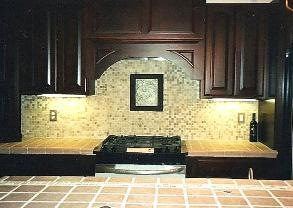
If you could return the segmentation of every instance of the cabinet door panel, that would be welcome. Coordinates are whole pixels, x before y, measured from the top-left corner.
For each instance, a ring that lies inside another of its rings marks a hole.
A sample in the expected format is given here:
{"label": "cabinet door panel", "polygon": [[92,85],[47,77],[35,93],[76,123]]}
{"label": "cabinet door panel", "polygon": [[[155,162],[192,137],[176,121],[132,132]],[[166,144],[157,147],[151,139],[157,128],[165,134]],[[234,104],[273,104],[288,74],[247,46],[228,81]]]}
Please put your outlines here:
{"label": "cabinet door panel", "polygon": [[259,14],[253,9],[248,9],[244,8],[244,9],[237,12],[236,17],[236,48],[235,61],[236,66],[235,77],[236,75],[235,84],[235,96],[256,97],[258,94],[258,81],[262,81],[259,73],[258,75],[259,70],[258,65],[258,36],[259,18]]}
{"label": "cabinet door panel", "polygon": [[112,1],[106,0],[100,0],[95,2],[96,12],[95,10],[95,15],[94,30],[96,34],[101,33],[141,33],[142,28],[142,24],[143,12],[142,14],[143,6],[143,0],[110,0]]}
{"label": "cabinet door panel", "polygon": [[57,51],[58,57],[58,92],[78,94],[84,93],[84,76],[82,72],[81,65],[81,50],[82,46],[81,31],[81,12],[74,8],[62,8],[62,10],[58,16],[58,47]]}
{"label": "cabinet door panel", "polygon": [[107,41],[112,41],[137,42],[154,41],[158,42],[175,41],[177,42],[192,41],[196,42],[204,38],[205,3],[201,0],[187,0],[183,2],[179,0],[127,0],[104,0],[100,1],[96,0],[93,4],[88,3],[86,7],[87,14],[92,20],[92,34],[86,34],[91,38],[95,37],[100,40]]}
{"label": "cabinet door panel", "polygon": [[280,19],[280,14],[276,8],[272,7],[266,19],[268,27],[268,42],[267,40],[268,56],[267,60],[268,62],[268,66],[266,69],[265,74],[267,77],[265,78],[266,84],[264,85],[265,89],[265,98],[273,98],[275,97],[276,89],[276,75],[277,71],[278,55],[278,43],[281,20]]}
{"label": "cabinet door panel", "polygon": [[33,34],[32,35],[33,27],[33,13],[32,8],[28,6],[29,7],[22,8],[20,12],[19,13],[18,19],[20,22],[19,28],[20,34],[19,33],[20,38],[19,43],[19,65],[21,66],[19,69],[20,78],[19,79],[19,86],[20,94],[33,94],[33,87],[32,82],[33,78],[32,73],[34,67],[33,66],[33,55],[32,48],[33,44],[32,40]]}
{"label": "cabinet door panel", "polygon": [[55,12],[48,10],[36,9],[34,12],[33,22],[34,26],[33,31],[33,57],[34,61],[32,72],[32,82],[33,88],[36,92],[41,93],[52,93],[56,91],[56,86],[55,73],[56,69],[55,60],[56,38],[56,33],[55,29],[56,27],[56,23]]}
{"label": "cabinet door panel", "polygon": [[220,178],[248,178],[248,172],[249,168],[253,169],[255,179],[272,179],[278,177],[279,173],[276,173],[279,171],[275,171],[276,159],[264,158],[248,158],[242,157],[244,158],[222,157],[187,157],[186,160],[187,169],[186,172],[186,178],[192,178],[196,177],[205,178],[211,177]]}
{"label": "cabinet door panel", "polygon": [[[20,128],[20,113],[18,87],[18,67],[17,63],[18,59],[18,47],[14,32],[12,25],[14,25],[14,16],[8,13],[7,15],[10,20],[4,24],[0,21],[0,142],[19,141],[21,137]],[[3,14],[3,12],[0,8],[0,14]]]}
{"label": "cabinet door panel", "polygon": [[[198,10],[194,9],[194,0],[187,0],[183,2],[176,0],[151,0],[151,12],[150,33],[168,33],[172,34],[173,33],[194,34],[199,29],[198,33],[200,34],[203,32],[202,27],[204,25],[197,22],[200,25],[194,25],[195,21],[203,19],[203,12],[202,12]],[[205,9],[202,6],[202,11]],[[202,13],[202,16],[198,15]]]}
{"label": "cabinet door panel", "polygon": [[[6,63],[7,65],[6,60],[7,62],[6,57],[6,52],[7,44],[5,43],[1,43],[0,41],[0,83],[3,84],[6,80],[7,75],[5,74],[8,73],[4,70],[6,70]],[[2,87],[0,84],[1,88],[2,90]]]}
{"label": "cabinet door panel", "polygon": [[234,14],[232,8],[228,7],[208,7],[207,27],[206,46],[206,59],[205,82],[205,95],[212,95],[227,96],[232,95],[233,91],[233,72],[234,74],[233,65],[233,52],[234,54],[233,46],[234,38],[233,40],[234,20],[233,18]]}

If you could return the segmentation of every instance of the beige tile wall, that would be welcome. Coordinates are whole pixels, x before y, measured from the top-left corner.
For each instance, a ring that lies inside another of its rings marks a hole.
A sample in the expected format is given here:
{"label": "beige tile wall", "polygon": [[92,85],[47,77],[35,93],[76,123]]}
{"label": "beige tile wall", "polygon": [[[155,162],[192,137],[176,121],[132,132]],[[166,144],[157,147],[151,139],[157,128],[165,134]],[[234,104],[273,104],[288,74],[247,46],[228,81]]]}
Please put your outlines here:
{"label": "beige tile wall", "polygon": [[[219,101],[203,100],[199,99],[200,86],[198,81],[190,79],[185,70],[168,61],[145,60],[124,60],[118,62],[110,67],[96,82],[96,95],[83,98],[52,98],[32,96],[22,96],[22,134],[26,137],[56,137],[65,138],[69,137],[94,138],[104,138],[109,134],[125,135],[129,134],[144,135],[179,135],[184,139],[190,140],[195,139],[248,139],[249,129],[248,129],[251,113],[258,111],[258,105],[257,101]],[[130,81],[129,76],[132,73],[164,73],[164,112],[144,112],[130,111],[129,108]],[[58,112],[58,120],[55,122],[49,122],[49,109],[56,109]],[[245,124],[237,124],[237,116],[239,112],[245,113]]]}

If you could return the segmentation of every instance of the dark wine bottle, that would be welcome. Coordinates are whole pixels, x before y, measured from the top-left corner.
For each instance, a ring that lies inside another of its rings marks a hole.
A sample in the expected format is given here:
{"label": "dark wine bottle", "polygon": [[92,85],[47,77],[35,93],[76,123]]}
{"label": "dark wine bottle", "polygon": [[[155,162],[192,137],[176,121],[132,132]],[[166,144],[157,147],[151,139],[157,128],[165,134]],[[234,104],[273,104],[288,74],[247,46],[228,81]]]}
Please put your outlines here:
{"label": "dark wine bottle", "polygon": [[257,142],[257,134],[258,136],[257,127],[256,115],[254,112],[252,115],[252,119],[250,123],[250,136],[249,138],[250,142]]}

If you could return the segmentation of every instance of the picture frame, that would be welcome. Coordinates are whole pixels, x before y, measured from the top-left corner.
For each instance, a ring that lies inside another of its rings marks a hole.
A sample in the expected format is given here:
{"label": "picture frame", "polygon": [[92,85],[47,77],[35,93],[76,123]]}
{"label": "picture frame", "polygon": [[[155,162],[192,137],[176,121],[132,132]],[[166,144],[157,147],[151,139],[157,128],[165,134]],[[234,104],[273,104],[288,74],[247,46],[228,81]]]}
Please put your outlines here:
{"label": "picture frame", "polygon": [[163,111],[163,85],[164,87],[163,78],[164,80],[163,74],[130,74],[130,111]]}

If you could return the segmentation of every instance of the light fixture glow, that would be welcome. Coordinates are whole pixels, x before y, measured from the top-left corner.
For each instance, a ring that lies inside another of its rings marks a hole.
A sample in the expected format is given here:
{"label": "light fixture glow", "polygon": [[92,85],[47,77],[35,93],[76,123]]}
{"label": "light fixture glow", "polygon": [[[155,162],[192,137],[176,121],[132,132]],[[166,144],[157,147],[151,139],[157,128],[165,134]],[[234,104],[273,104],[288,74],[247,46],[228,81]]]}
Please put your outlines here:
{"label": "light fixture glow", "polygon": [[152,59],[154,60],[161,61],[163,61],[167,60],[161,57],[156,57]]}
{"label": "light fixture glow", "polygon": [[236,102],[254,102],[258,100],[254,99],[242,99],[228,98],[211,98],[213,99],[209,99],[207,100],[214,101],[221,101]]}
{"label": "light fixture glow", "polygon": [[260,3],[272,3],[272,0],[207,0],[206,2],[207,4],[212,3],[257,3],[255,4]]}
{"label": "light fixture glow", "polygon": [[79,98],[86,97],[85,95],[81,95],[69,94],[41,94],[36,96],[43,97],[49,97],[64,98]]}
{"label": "light fixture glow", "polygon": [[274,103],[275,103],[275,99],[267,99],[269,100],[265,100],[265,102]]}

